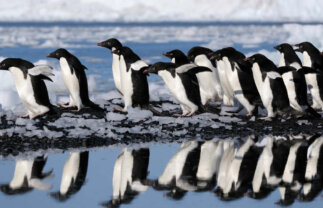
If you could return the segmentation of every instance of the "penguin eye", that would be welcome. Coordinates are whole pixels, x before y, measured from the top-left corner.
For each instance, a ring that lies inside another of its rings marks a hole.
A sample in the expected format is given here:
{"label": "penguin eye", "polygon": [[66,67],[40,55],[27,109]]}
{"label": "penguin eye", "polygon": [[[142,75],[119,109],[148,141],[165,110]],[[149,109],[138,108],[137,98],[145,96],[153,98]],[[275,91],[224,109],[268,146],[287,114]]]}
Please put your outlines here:
{"label": "penguin eye", "polygon": [[54,54],[57,56],[59,56],[59,53]]}
{"label": "penguin eye", "polygon": [[303,45],[300,45],[299,48],[303,48]]}

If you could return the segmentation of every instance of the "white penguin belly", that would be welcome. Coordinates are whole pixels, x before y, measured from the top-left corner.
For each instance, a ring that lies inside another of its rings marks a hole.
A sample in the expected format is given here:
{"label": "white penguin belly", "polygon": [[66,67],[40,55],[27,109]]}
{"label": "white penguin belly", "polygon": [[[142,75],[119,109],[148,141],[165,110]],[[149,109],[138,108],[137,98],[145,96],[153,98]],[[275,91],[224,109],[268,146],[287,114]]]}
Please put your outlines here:
{"label": "white penguin belly", "polygon": [[196,105],[188,99],[185,89],[179,76],[177,74],[174,79],[170,73],[163,70],[159,72],[159,74],[163,79],[165,83],[177,101],[187,109],[190,113],[194,113],[198,108],[198,106]]}
{"label": "white penguin belly", "polygon": [[76,74],[75,70],[73,74],[72,75],[70,68],[70,67],[66,59],[64,58],[60,58],[60,64],[64,82],[70,94],[70,98],[74,99],[69,101],[71,102],[80,109],[83,106],[80,95],[80,86],[78,78],[77,79]]}
{"label": "white penguin belly", "polygon": [[255,81],[256,86],[261,98],[262,102],[268,113],[268,117],[270,117],[275,116],[272,114],[274,114],[272,106],[273,94],[270,86],[270,82],[268,77],[267,76],[263,82],[262,78],[262,74],[261,72],[258,64],[253,64],[252,70],[253,74],[253,77]]}
{"label": "white penguin belly", "polygon": [[229,82],[226,75],[225,67],[225,63],[222,61],[217,61],[218,70],[219,78],[223,91],[224,95],[228,98],[228,103],[224,103],[225,105],[229,105],[233,106],[233,93],[231,93],[232,90],[230,89]]}
{"label": "white penguin belly", "polygon": [[127,67],[125,63],[124,57],[121,54],[120,59],[120,73],[122,78],[120,79],[121,83],[121,87],[123,95],[123,98],[125,105],[124,109],[127,110],[127,108],[132,106],[133,85],[132,80],[132,72],[130,68],[128,72],[127,71]]}
{"label": "white penguin belly", "polygon": [[312,96],[313,102],[313,107],[318,108],[319,108],[323,109],[323,102],[321,98],[319,89],[317,81],[317,75],[315,74],[306,74],[305,76],[306,82]]}
{"label": "white penguin belly", "polygon": [[120,70],[120,66],[119,62],[120,64],[119,56],[115,54],[111,55],[113,56],[112,65],[112,71],[114,82],[116,87],[119,92],[124,93],[122,92],[121,81]]}
{"label": "white penguin belly", "polygon": [[287,90],[288,97],[290,104],[290,106],[296,110],[301,112],[303,111],[302,108],[297,101],[297,97],[296,92],[295,83],[293,79],[293,75],[292,72],[287,72],[282,75],[283,80]]}
{"label": "white penguin belly", "polygon": [[27,78],[25,79],[22,71],[18,68],[14,67],[10,67],[10,71],[13,75],[15,83],[16,88],[19,96],[20,97],[22,102],[27,109],[28,111],[29,117],[32,118],[37,115],[45,113],[49,111],[49,108],[46,106],[40,105],[36,102],[32,85],[30,75],[27,75]]}
{"label": "white penguin belly", "polygon": [[194,61],[196,65],[201,66],[208,67],[213,72],[206,72],[198,73],[197,76],[199,80],[201,96],[202,103],[203,105],[209,100],[221,100],[222,98],[222,94],[223,94],[217,69],[213,66],[209,59],[204,55],[199,55],[197,56],[196,56]]}

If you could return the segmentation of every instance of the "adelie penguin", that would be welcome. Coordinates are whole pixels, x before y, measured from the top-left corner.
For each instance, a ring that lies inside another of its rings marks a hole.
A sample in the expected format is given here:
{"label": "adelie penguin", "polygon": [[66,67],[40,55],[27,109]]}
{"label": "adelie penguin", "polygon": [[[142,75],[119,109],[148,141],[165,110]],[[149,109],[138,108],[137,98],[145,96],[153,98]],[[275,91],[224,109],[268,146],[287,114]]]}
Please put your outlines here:
{"label": "adelie penguin", "polygon": [[177,67],[177,65],[173,63],[158,62],[154,64],[144,71],[147,73],[152,73],[160,75],[175,98],[180,104],[182,111],[182,115],[176,114],[174,116],[192,116],[195,112],[199,111],[200,112],[204,112],[203,105],[202,107],[201,101],[199,87],[196,75],[198,73],[206,71],[212,71],[205,67],[198,67],[194,65],[190,64],[191,65],[185,65]]}
{"label": "adelie penguin", "polygon": [[7,58],[0,63],[0,70],[6,70],[10,71],[13,75],[14,80],[17,91],[20,98],[25,107],[27,108],[28,112],[24,117],[28,117],[32,119],[45,114],[54,112],[53,107],[50,102],[47,89],[44,80],[52,81],[48,76],[55,76],[49,72],[52,68],[52,67],[46,65],[42,65],[36,66],[28,61],[22,59],[16,58]]}
{"label": "adelie penguin", "polygon": [[235,51],[235,49],[231,47],[227,47],[229,48],[224,48],[217,51],[211,54],[210,60],[215,62],[218,70],[219,78],[222,87],[223,93],[223,104],[227,106],[234,106],[234,91],[232,88],[228,78],[227,71],[231,69],[231,65],[228,58],[225,54],[227,53],[225,52]]}
{"label": "adelie penguin", "polygon": [[290,112],[289,101],[286,88],[282,79],[281,75],[277,72],[277,68],[274,63],[262,54],[256,54],[244,60],[249,61],[252,65],[252,70],[253,76],[256,86],[261,98],[263,105],[267,111],[267,117],[262,118],[260,119],[265,119],[269,118],[274,117],[278,114],[284,114]]}
{"label": "adelie penguin", "polygon": [[302,71],[302,64],[299,58],[296,54],[292,46],[286,43],[284,43],[273,47],[281,53],[279,64],[278,72],[280,73],[282,77],[287,90],[287,92],[290,104],[291,107],[300,112],[306,112],[311,116],[315,118],[320,118],[321,116],[313,109],[311,107],[308,102],[307,93],[307,87],[305,77]]}
{"label": "adelie penguin", "polygon": [[305,74],[306,82],[309,88],[312,97],[313,103],[312,108],[317,109],[323,110],[323,59],[321,54],[319,50],[309,42],[303,42],[295,45],[296,47],[295,51],[301,52],[303,55],[303,73]]}
{"label": "adelie penguin", "polygon": [[121,75],[121,87],[123,94],[123,99],[125,105],[123,109],[114,109],[122,112],[127,112],[128,107],[134,107],[138,106],[142,108],[149,108],[149,88],[147,78],[147,74],[144,74],[144,70],[148,68],[149,65],[142,60],[141,60],[139,56],[132,51],[129,47],[123,47],[117,50],[114,50],[111,52],[119,56],[120,56],[120,66],[119,64]]}
{"label": "adelie penguin", "polygon": [[240,52],[232,48],[220,50],[214,54],[218,60],[224,60],[230,64],[226,64],[225,74],[227,79],[227,85],[233,90],[234,96],[239,102],[241,105],[237,112],[241,111],[243,106],[248,112],[247,116],[251,116],[258,113],[258,106],[262,105],[261,101],[260,96],[256,87],[254,78],[253,77],[250,63],[244,61],[245,56]]}
{"label": "adelie penguin", "polygon": [[61,48],[53,52],[46,56],[50,58],[55,58],[59,60],[61,68],[63,78],[65,85],[69,91],[70,97],[70,101],[68,105],[61,104],[60,106],[64,108],[77,107],[76,112],[80,111],[82,107],[89,107],[96,110],[101,111],[105,111],[103,109],[89,99],[88,89],[88,85],[86,75],[84,70],[88,69],[83,65],[82,65],[78,58],[73,55],[65,49]]}
{"label": "adelie penguin", "polygon": [[208,55],[214,51],[204,47],[197,46],[190,49],[187,56],[188,56],[189,60],[199,66],[208,67],[211,71],[212,72],[208,72],[198,73],[197,76],[199,80],[201,97],[202,104],[204,105],[209,101],[211,100],[216,101],[222,101],[223,97],[223,93],[222,88],[220,82],[218,71],[217,72],[216,66],[214,66],[210,60]]}
{"label": "adelie penguin", "polygon": [[114,38],[111,38],[107,40],[99,43],[97,45],[102,47],[110,49],[112,54],[112,72],[115,85],[118,91],[121,95],[123,94],[121,84],[121,78],[122,80],[120,69],[120,55],[112,52],[122,48],[122,45],[120,41]]}

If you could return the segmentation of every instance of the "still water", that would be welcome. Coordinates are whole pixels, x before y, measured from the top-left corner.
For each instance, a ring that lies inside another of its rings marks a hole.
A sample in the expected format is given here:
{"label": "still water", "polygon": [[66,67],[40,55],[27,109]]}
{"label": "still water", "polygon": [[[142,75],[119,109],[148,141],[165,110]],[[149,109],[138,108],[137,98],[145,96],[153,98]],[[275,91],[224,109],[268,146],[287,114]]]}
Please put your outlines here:
{"label": "still water", "polygon": [[51,150],[23,153],[14,158],[10,156],[0,161],[0,181],[1,187],[0,202],[5,207],[134,207],[247,207],[269,207],[287,205],[293,207],[320,207],[322,202],[323,142],[323,137],[315,136],[300,137],[282,136],[278,137],[266,136],[258,140],[252,137],[233,139],[202,141],[187,141],[165,144],[150,144],[122,146],[113,146],[97,149],[81,149],[63,152],[56,150]]}

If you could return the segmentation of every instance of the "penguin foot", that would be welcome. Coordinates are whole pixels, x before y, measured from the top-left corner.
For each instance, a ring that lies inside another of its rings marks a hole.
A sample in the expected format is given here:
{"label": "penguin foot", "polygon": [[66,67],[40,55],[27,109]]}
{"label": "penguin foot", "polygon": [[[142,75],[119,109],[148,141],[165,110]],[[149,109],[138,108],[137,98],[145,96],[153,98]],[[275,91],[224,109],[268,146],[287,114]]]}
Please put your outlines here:
{"label": "penguin foot", "polygon": [[32,120],[43,115],[47,113],[46,111],[45,113],[43,113],[37,114],[32,117],[29,118]]}
{"label": "penguin foot", "polygon": [[268,117],[263,117],[257,118],[260,120],[271,120],[273,118],[271,117],[270,117],[266,116]]}
{"label": "penguin foot", "polygon": [[27,114],[26,114],[22,116],[18,116],[21,118],[28,118],[29,116],[28,112]]}
{"label": "penguin foot", "polygon": [[189,113],[184,113],[180,114],[173,114],[174,117],[184,117],[188,116]]}
{"label": "penguin foot", "polygon": [[123,113],[127,113],[127,111],[125,109],[121,108],[113,108],[113,111]]}
{"label": "penguin foot", "polygon": [[59,106],[65,108],[70,108],[74,106],[70,104],[67,105],[63,104],[59,104]]}
{"label": "penguin foot", "polygon": [[70,111],[75,113],[80,112],[81,108],[80,109],[72,110]]}

